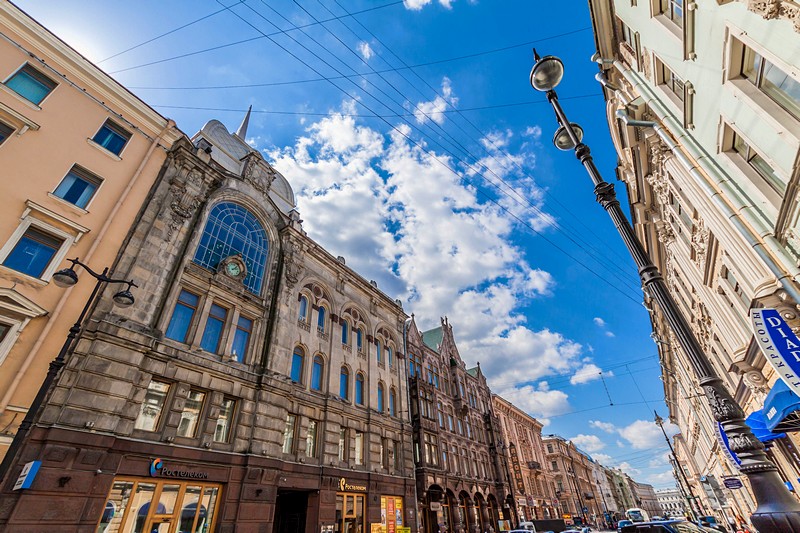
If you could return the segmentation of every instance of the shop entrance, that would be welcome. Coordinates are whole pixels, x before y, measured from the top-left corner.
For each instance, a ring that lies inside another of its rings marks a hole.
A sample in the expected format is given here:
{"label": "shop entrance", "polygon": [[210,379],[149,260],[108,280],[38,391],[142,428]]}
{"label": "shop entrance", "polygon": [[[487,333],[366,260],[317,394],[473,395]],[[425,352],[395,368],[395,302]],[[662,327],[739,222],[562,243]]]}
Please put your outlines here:
{"label": "shop entrance", "polygon": [[275,533],[294,533],[306,531],[306,517],[308,505],[308,493],[296,491],[278,491],[275,509]]}
{"label": "shop entrance", "polygon": [[217,484],[175,481],[165,481],[149,479],[117,478],[113,484],[97,529],[96,533],[208,533],[213,531],[216,509],[221,487]]}

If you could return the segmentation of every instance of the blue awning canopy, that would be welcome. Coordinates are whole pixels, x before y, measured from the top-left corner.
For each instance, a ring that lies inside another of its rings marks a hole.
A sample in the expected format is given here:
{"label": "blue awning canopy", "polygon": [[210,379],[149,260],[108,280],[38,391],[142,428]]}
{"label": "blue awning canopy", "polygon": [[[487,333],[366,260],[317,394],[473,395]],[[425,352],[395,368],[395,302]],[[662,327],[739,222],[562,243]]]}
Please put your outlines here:
{"label": "blue awning canopy", "polygon": [[755,437],[763,443],[766,443],[779,438],[786,437],[785,433],[775,433],[769,430],[767,427],[762,410],[757,410],[747,416],[745,420],[746,424],[750,427]]}
{"label": "blue awning canopy", "polygon": [[800,430],[800,397],[796,394],[787,386],[783,380],[778,379],[765,400],[763,410],[762,410],[766,428],[772,432],[783,432]]}

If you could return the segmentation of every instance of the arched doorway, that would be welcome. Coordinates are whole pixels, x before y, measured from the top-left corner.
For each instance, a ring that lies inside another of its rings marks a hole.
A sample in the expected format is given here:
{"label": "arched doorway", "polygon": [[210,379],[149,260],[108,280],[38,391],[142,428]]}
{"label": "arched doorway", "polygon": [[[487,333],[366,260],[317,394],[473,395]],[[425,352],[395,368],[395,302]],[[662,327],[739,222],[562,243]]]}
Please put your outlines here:
{"label": "arched doorway", "polygon": [[478,527],[478,532],[483,533],[488,530],[488,526],[491,524],[487,509],[486,501],[482,493],[476,492],[473,498],[473,506],[472,510],[475,521]]}
{"label": "arched doorway", "polygon": [[422,503],[423,513],[423,530],[427,533],[438,533],[445,530],[441,529],[449,524],[448,509],[444,491],[439,485],[431,485],[425,492]]}
{"label": "arched doorway", "polygon": [[486,499],[486,509],[488,517],[489,523],[496,531],[498,528],[498,523],[500,519],[498,502],[495,496],[490,493]]}

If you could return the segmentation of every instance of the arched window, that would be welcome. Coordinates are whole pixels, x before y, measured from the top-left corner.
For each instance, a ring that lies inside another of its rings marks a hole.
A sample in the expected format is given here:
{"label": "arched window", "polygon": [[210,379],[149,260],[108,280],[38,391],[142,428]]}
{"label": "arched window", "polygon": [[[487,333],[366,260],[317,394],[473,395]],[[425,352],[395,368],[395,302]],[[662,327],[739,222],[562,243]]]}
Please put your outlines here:
{"label": "arched window", "polygon": [[362,329],[358,328],[355,333],[356,335],[356,343],[358,353],[363,351],[363,336]]}
{"label": "arched window", "polygon": [[390,368],[392,368],[394,364],[393,355],[393,351],[391,347],[387,346],[386,348],[388,364]]}
{"label": "arched window", "polygon": [[340,372],[340,397],[345,400],[349,400],[349,370],[343,366]]}
{"label": "arched window", "polygon": [[377,410],[382,413],[384,412],[384,385],[379,382],[377,390]]}
{"label": "arched window", "polygon": [[389,397],[389,412],[390,416],[396,416],[396,392],[393,386],[390,390]]}
{"label": "arched window", "polygon": [[383,363],[383,359],[382,348],[380,340],[376,340],[376,358],[378,363],[381,364]]}
{"label": "arched window", "polygon": [[326,315],[326,310],[324,306],[320,306],[318,309],[318,316],[317,325],[318,331],[325,333]]}
{"label": "arched window", "polygon": [[314,358],[313,363],[311,381],[311,390],[322,391],[322,384],[324,365],[324,361],[322,355],[316,355]]}
{"label": "arched window", "polygon": [[355,388],[355,400],[356,404],[360,405],[364,405],[364,384],[365,380],[363,374],[359,372],[356,377]]}
{"label": "arched window", "polygon": [[194,262],[211,270],[216,270],[220,263],[228,257],[239,254],[241,255],[247,269],[243,284],[249,291],[257,294],[261,292],[268,250],[267,234],[262,225],[253,214],[240,205],[229,202],[223,202],[214,206],[210,213],[194,258]]}
{"label": "arched window", "polygon": [[308,300],[305,295],[301,295],[299,303],[299,307],[298,320],[304,322],[308,322]]}
{"label": "arched window", "polygon": [[293,382],[300,383],[302,380],[303,369],[304,363],[304,352],[302,348],[298,346],[294,349],[292,358],[291,373],[291,378]]}
{"label": "arched window", "polygon": [[342,322],[341,329],[342,327],[341,336],[341,340],[342,344],[347,345],[349,344],[349,324],[346,320]]}

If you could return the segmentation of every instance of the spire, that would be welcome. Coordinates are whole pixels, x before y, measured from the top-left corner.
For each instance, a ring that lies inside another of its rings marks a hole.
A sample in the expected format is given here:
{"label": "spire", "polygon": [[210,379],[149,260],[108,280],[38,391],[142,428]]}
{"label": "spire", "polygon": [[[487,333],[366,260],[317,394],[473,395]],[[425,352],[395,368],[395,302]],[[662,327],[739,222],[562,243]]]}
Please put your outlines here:
{"label": "spire", "polygon": [[247,129],[249,124],[249,121],[252,109],[252,105],[250,105],[246,114],[244,118],[235,135],[241,139],[246,140]]}

